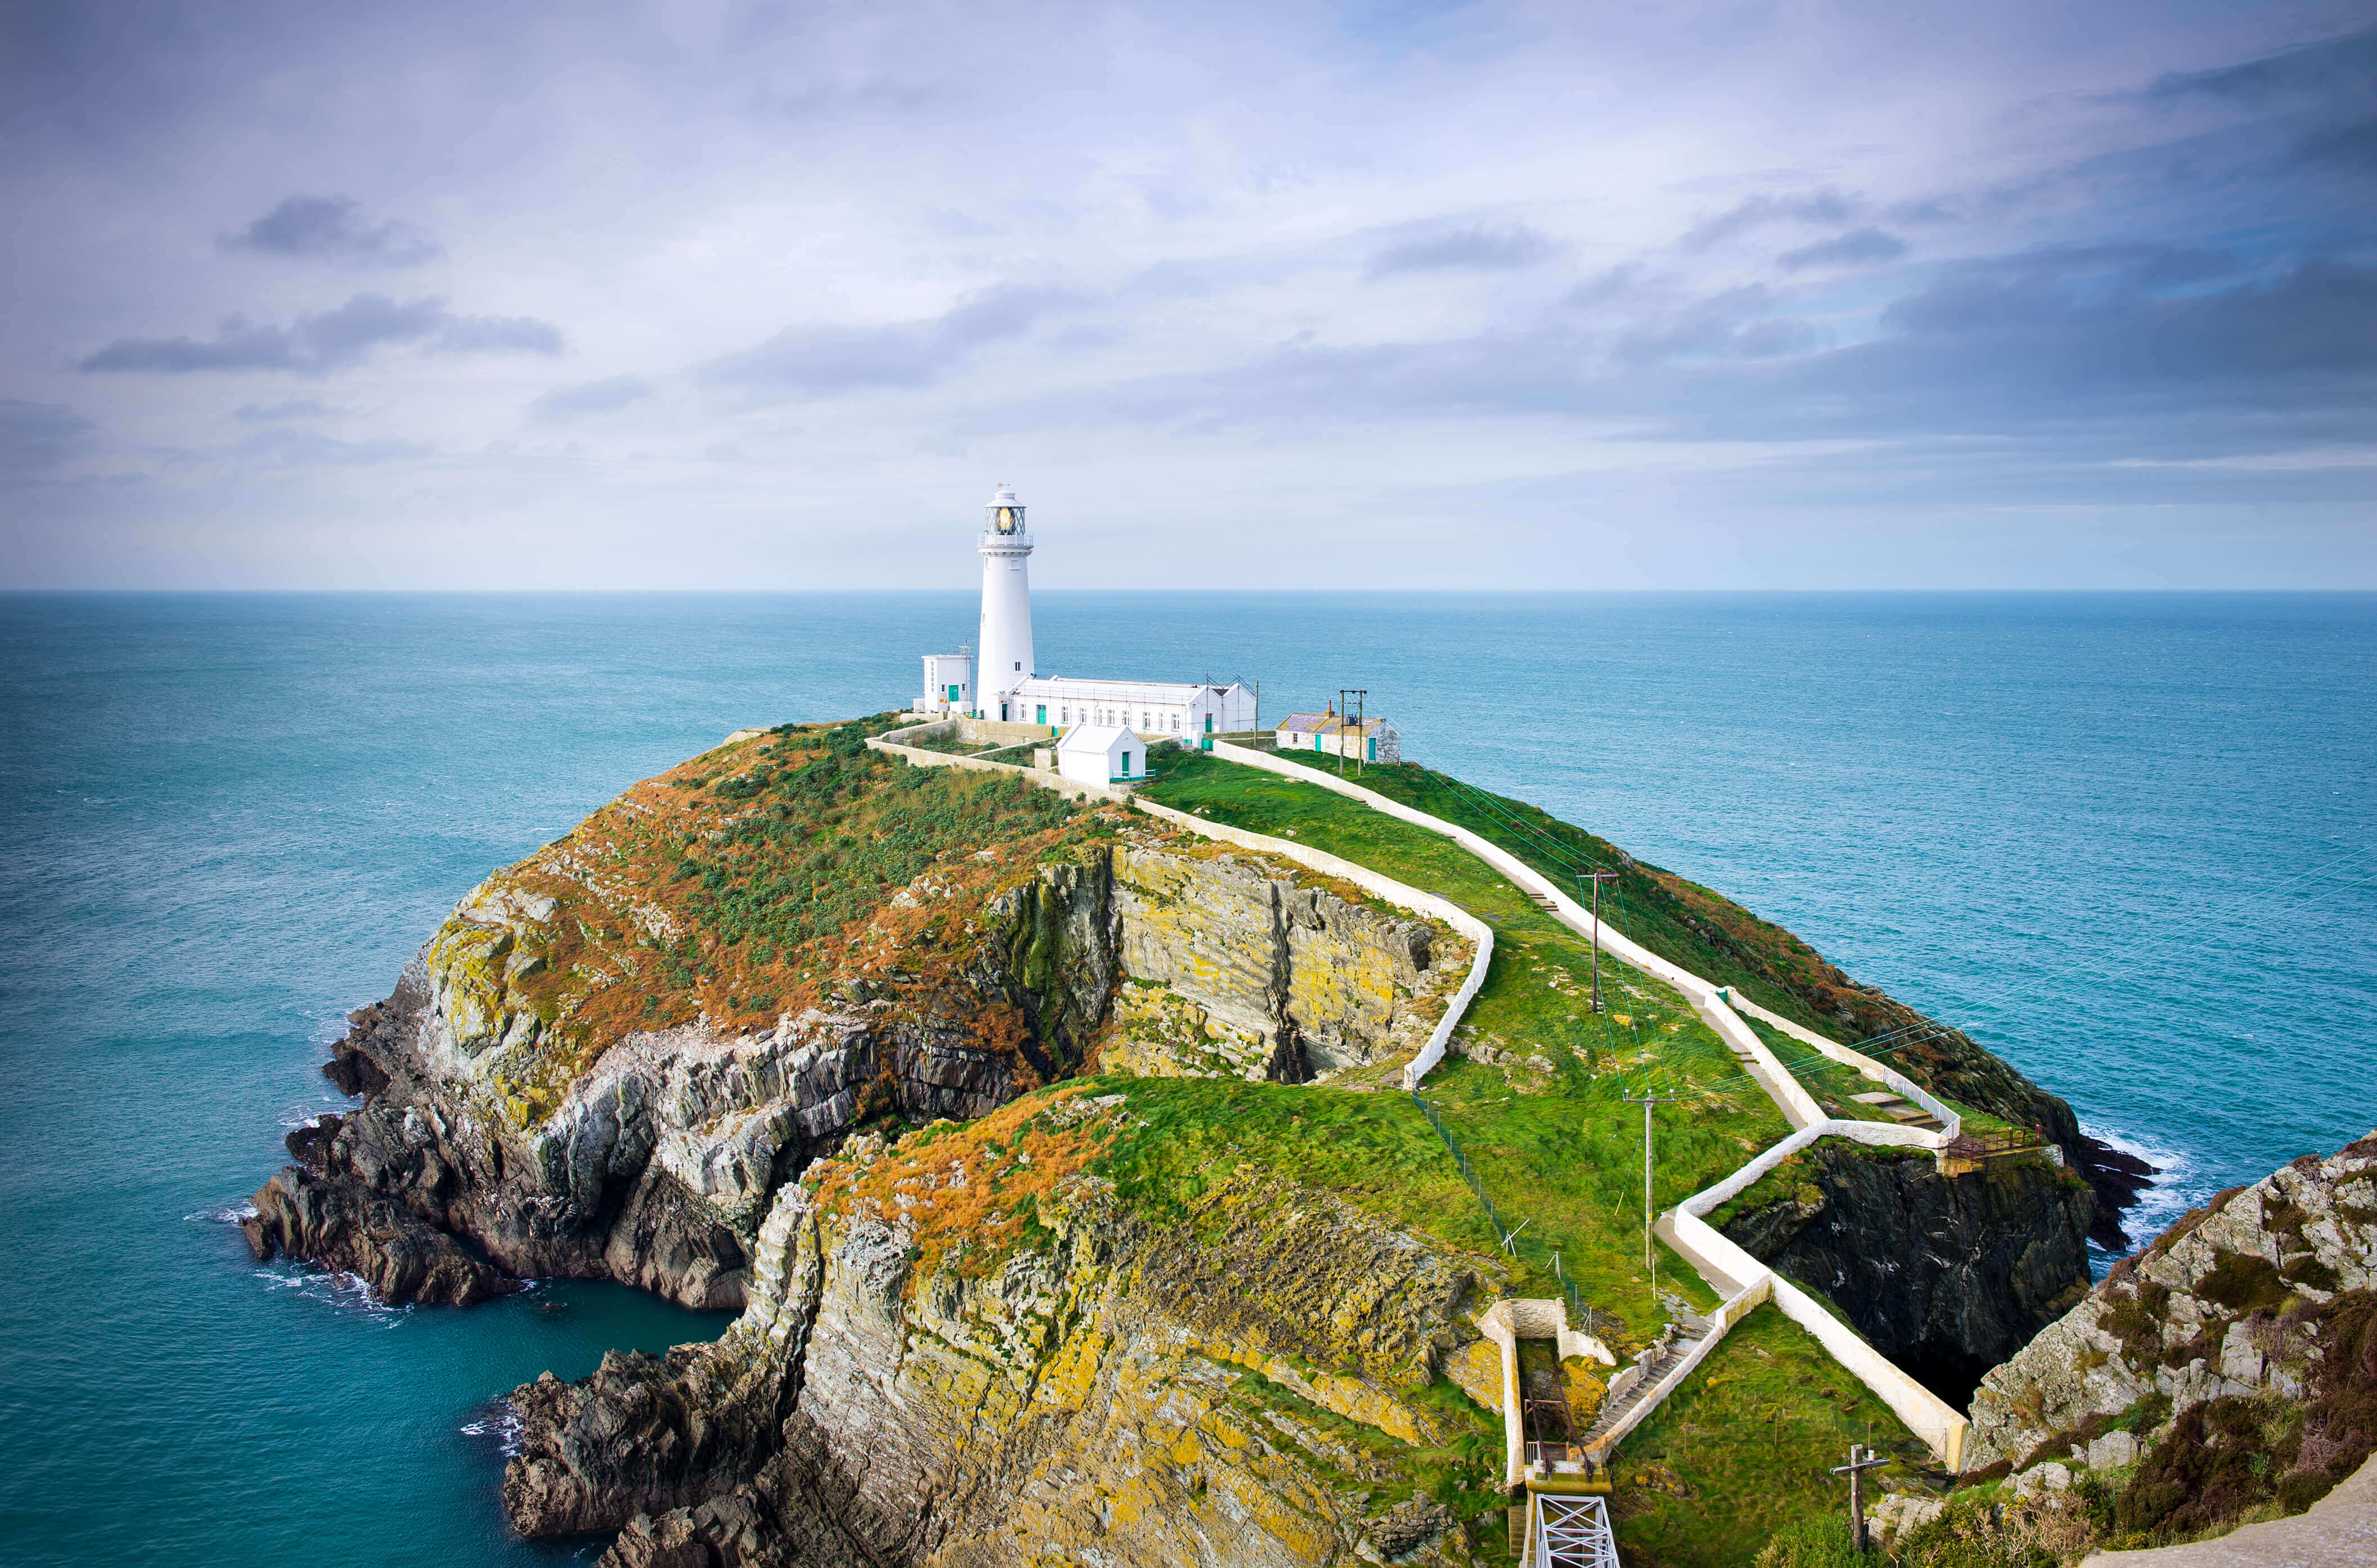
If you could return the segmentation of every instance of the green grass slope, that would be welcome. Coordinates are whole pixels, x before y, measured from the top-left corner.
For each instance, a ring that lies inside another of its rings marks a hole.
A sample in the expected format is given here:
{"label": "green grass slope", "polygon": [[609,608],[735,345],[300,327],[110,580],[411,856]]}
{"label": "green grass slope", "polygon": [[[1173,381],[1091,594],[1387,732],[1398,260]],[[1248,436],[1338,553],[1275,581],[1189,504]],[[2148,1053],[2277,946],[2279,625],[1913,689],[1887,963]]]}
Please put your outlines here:
{"label": "green grass slope", "polygon": [[[1923,1086],[2009,1122],[2032,1127],[2070,1149],[2077,1146],[2078,1128],[2070,1107],[1970,1039],[1870,987],[1860,985],[1793,934],[1709,889],[1630,856],[1615,844],[1525,802],[1483,791],[1445,773],[1405,762],[1367,766],[1352,783],[1470,830],[1571,890],[1581,870],[1610,869],[1617,880],[1603,883],[1603,914],[1642,946],[1714,982],[1730,986],[1775,1012],[1847,1043],[1881,1036],[1890,1059]],[[1335,759],[1292,751],[1273,755],[1335,776]]]}

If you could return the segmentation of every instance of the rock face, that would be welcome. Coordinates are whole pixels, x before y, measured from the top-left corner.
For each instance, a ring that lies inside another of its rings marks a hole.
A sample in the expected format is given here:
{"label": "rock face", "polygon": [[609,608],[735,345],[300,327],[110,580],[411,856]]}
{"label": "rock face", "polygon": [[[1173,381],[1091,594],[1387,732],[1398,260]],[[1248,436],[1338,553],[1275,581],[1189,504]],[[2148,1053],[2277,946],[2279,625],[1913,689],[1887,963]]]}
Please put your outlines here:
{"label": "rock face", "polygon": [[1465,969],[1469,944],[1432,923],[1378,908],[1357,893],[1282,878],[1276,866],[1237,856],[1135,849],[1117,854],[1115,870],[1122,968],[1129,983],[1117,998],[1117,1028],[1100,1059],[1103,1066],[1153,1075],[1223,1075],[1295,1082],[1417,1054]]}
{"label": "rock face", "polygon": [[[782,1192],[766,1224],[751,1306],[723,1339],[668,1358],[615,1358],[584,1384],[532,1383],[512,1396],[524,1419],[521,1454],[508,1469],[504,1499],[524,1535],[622,1527],[608,1564],[1021,1564],[1084,1552],[1115,1565],[1328,1563],[1364,1552],[1427,1562],[1461,1552],[1447,1513],[1423,1499],[1371,1514],[1363,1500],[1390,1472],[1341,1423],[1366,1428],[1386,1447],[1437,1443],[1471,1427],[1417,1394],[1475,1333],[1465,1319],[1493,1289],[1478,1268],[1331,1198],[1268,1177],[1215,1183],[1177,1225],[1158,1227],[1117,1201],[1092,1164],[1036,1195],[1034,1212],[1047,1239],[990,1257],[959,1245],[934,1254],[909,1209],[889,1223],[866,1172],[897,1166],[870,1138]],[[1107,1103],[1057,1096],[1009,1128],[1014,1107],[962,1154],[976,1179],[1005,1140],[1033,1138],[1044,1164],[1062,1165],[1063,1139],[1093,1145],[1128,1114]]]}
{"label": "rock face", "polygon": [[1827,1295],[1879,1349],[1953,1403],[1963,1404],[1985,1370],[2010,1356],[2077,1300],[2088,1285],[2086,1242],[2093,1205],[2086,1187],[2044,1158],[2013,1156],[1988,1161],[1979,1171],[1944,1178],[1929,1156],[1909,1158],[1840,1142],[1823,1142],[1793,1161],[1794,1190],[1774,1202],[1737,1214],[1722,1226],[1725,1234],[1762,1261]]}
{"label": "rock face", "polygon": [[[361,1011],[325,1073],[364,1103],[292,1138],[296,1161],[259,1191],[246,1234],[259,1257],[281,1251],[362,1275],[387,1299],[468,1303],[506,1289],[520,1275],[612,1277],[698,1309],[741,1309],[759,1225],[782,1185],[868,1114],[971,1119],[1106,1052],[1110,1067],[1302,1081],[1319,1071],[1407,1058],[1439,1018],[1467,946],[1444,929],[1359,904],[1264,857],[1174,844],[1166,832],[1134,830],[1060,861],[984,871],[969,893],[924,878],[849,948],[859,957],[819,1002],[753,1029],[695,1022],[630,1033],[581,1058],[561,1051],[539,1001],[544,958],[592,916],[499,876],[472,893],[432,939],[387,1001]],[[936,899],[960,935],[930,965],[898,946],[902,922]]]}
{"label": "rock face", "polygon": [[2085,1466],[2113,1485],[2115,1525],[2146,1543],[2216,1526],[2246,1509],[2272,1504],[2296,1513],[2323,1494],[2377,1446],[2377,1133],[2327,1158],[2305,1156],[2251,1187],[2222,1193],[2114,1271],[2012,1360],[1989,1372],[1972,1403],[1968,1464],[2016,1472]]}

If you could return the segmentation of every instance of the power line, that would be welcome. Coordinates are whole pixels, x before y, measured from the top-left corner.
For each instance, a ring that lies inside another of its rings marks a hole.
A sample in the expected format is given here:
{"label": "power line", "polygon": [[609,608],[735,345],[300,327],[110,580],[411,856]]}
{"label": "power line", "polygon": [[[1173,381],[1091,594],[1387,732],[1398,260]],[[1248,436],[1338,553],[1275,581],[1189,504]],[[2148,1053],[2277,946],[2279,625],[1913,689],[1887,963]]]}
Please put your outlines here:
{"label": "power line", "polygon": [[2369,845],[2320,866],[2293,875],[2269,885],[2264,891],[2274,891],[2307,878],[2315,878],[2334,868],[2361,858],[2377,851],[2377,845]]}

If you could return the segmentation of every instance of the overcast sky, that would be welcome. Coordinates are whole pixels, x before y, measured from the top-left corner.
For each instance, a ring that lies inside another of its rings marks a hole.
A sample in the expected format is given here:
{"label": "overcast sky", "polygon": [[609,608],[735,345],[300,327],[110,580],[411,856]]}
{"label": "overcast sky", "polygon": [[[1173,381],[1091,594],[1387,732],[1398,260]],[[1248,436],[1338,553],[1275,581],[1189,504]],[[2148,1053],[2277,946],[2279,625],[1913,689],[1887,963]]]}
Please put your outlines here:
{"label": "overcast sky", "polygon": [[990,486],[1008,480],[1032,508],[1037,582],[1074,587],[2377,586],[2377,2],[1627,5],[899,5],[133,4],[19,0],[1,9],[0,583],[10,586],[962,587]]}

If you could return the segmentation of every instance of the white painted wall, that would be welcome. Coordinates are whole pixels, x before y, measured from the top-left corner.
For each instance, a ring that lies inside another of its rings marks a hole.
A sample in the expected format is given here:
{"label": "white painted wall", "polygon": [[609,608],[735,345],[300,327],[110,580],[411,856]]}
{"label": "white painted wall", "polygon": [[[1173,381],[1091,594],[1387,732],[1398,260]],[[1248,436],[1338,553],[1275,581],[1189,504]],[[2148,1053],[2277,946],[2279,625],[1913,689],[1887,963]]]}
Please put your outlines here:
{"label": "white painted wall", "polygon": [[978,706],[985,719],[1021,718],[999,712],[1001,701],[1034,672],[1027,564],[1034,545],[1027,533],[1002,534],[986,525],[977,546],[983,559],[983,583],[977,647],[979,663],[975,684]]}
{"label": "white painted wall", "polygon": [[1084,784],[1094,784],[1102,787],[1121,781],[1145,778],[1147,743],[1129,729],[1117,726],[1077,725],[1066,733],[1057,747],[1057,770],[1062,776]]}
{"label": "white painted wall", "polygon": [[[926,698],[918,712],[936,713],[945,711],[970,712],[973,707],[972,658],[970,654],[925,654],[923,658],[923,688]],[[957,688],[956,696],[950,695],[951,687]]]}

